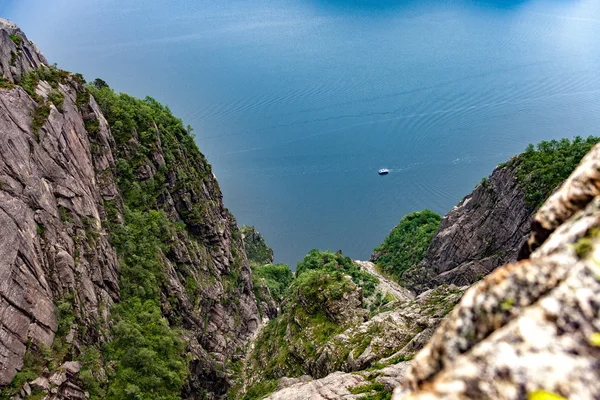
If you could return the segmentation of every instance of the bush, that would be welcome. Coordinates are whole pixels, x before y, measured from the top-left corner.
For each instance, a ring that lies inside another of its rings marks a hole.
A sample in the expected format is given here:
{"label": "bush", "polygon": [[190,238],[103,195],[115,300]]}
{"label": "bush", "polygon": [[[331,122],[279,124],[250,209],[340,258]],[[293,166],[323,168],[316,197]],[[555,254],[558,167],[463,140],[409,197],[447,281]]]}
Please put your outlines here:
{"label": "bush", "polygon": [[409,214],[403,217],[400,222],[390,233],[384,241],[382,245],[378,246],[374,251],[377,256],[375,261],[384,273],[388,274],[397,281],[401,283],[403,273],[420,262],[424,257],[431,241],[441,222],[441,216],[430,210],[426,209],[422,211]]}
{"label": "bush", "polygon": [[297,264],[296,275],[297,278],[309,270],[323,270],[333,272],[342,272],[351,276],[353,282],[362,288],[364,297],[369,297],[374,294],[375,288],[378,282],[377,278],[363,270],[348,257],[343,256],[341,251],[334,253],[330,251],[320,251],[314,248],[304,257],[303,261]]}
{"label": "bush", "polygon": [[542,205],[556,187],[562,183],[573,171],[582,159],[596,143],[600,141],[599,137],[590,136],[585,139],[578,136],[572,141],[566,139],[547,141],[542,141],[535,146],[531,143],[525,151],[512,159],[507,163],[507,167],[515,169],[517,180],[525,189],[525,200],[528,205],[535,209]]}
{"label": "bush", "polygon": [[290,269],[286,264],[276,264],[274,265],[268,264],[261,267],[254,268],[252,273],[254,279],[265,279],[267,285],[274,300],[279,303],[283,300],[284,294],[294,279],[294,275]]}

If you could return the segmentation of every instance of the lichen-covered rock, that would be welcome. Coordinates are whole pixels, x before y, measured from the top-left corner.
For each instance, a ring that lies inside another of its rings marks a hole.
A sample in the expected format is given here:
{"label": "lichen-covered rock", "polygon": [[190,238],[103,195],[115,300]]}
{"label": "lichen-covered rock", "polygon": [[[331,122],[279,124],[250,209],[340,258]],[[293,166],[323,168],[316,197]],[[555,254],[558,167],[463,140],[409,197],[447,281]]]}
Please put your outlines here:
{"label": "lichen-covered rock", "polygon": [[268,400],[331,400],[336,399],[351,400],[363,398],[367,394],[383,394],[389,392],[402,381],[408,366],[408,362],[400,362],[376,371],[367,371],[355,373],[335,372],[323,378],[313,380],[306,377],[296,380],[281,380],[279,389],[267,397]]}
{"label": "lichen-covered rock", "polygon": [[529,233],[532,208],[525,203],[525,190],[517,182],[514,171],[509,166],[497,167],[490,177],[479,185],[443,218],[439,229],[434,236],[422,262],[406,271],[402,277],[403,285],[418,293],[444,283],[460,286],[472,284],[499,266],[515,260],[522,244]]}
{"label": "lichen-covered rock", "polygon": [[598,168],[600,148],[597,144],[572,175],[538,212],[535,221],[558,221],[546,227],[552,231],[547,240],[528,259],[500,268],[466,292],[461,302],[437,331],[427,345],[413,360],[405,384],[395,392],[394,399],[522,399],[541,391],[552,393],[567,398],[596,398],[600,392],[600,374],[598,369],[600,320],[600,239],[596,231],[600,225],[600,197],[594,196],[599,185]]}

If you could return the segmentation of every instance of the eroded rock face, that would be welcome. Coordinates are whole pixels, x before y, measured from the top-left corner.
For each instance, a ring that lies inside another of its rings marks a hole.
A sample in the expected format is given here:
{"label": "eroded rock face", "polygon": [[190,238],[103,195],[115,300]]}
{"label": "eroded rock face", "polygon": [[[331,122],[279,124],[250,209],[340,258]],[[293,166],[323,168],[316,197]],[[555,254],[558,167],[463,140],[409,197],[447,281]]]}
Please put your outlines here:
{"label": "eroded rock face", "polygon": [[596,188],[600,186],[597,166],[600,161],[600,146],[597,145],[583,160],[575,172],[545,204],[535,217],[535,221],[558,221],[546,226],[550,233],[547,240],[528,259],[500,268],[466,292],[462,300],[425,347],[414,359],[403,387],[396,390],[394,399],[523,399],[541,390],[568,398],[597,398],[600,388],[598,361],[600,354],[598,335],[600,331],[600,241],[596,230],[600,223],[600,200]]}
{"label": "eroded rock face", "polygon": [[[150,179],[167,163],[158,128],[151,158],[141,160],[135,152],[140,145],[135,132],[132,140],[118,146],[94,98],[87,93],[79,77],[60,71],[58,82],[38,81],[34,97],[18,86],[0,89],[0,389],[9,383],[22,367],[27,344],[31,342],[32,349],[51,347],[59,325],[57,305],[63,302],[72,306],[73,324],[65,328],[62,339],[70,348],[58,365],[67,362],[65,371],[45,371],[38,381],[52,383],[55,398],[85,398],[72,363],[88,345],[97,345],[110,339],[110,306],[120,300],[119,283],[120,262],[109,240],[108,206],[110,202],[113,224],[123,223],[123,199],[114,174],[116,161],[127,162],[136,156],[136,178],[140,182]],[[160,258],[165,276],[160,295],[163,315],[181,331],[190,353],[190,377],[182,395],[212,399],[224,396],[230,384],[231,375],[227,365],[241,356],[245,342],[259,326],[259,315],[252,287],[251,274],[235,219],[224,206],[218,183],[201,153],[188,154],[180,143],[177,169],[166,170],[166,185],[155,205],[173,221],[182,221],[186,226],[168,239],[168,251],[161,251]],[[11,82],[19,82],[24,74],[47,63],[37,49],[14,24],[0,19],[0,68],[3,78]],[[42,115],[38,127],[33,123],[43,105],[50,109],[47,118]],[[49,95],[64,95],[64,102],[58,107],[49,101]],[[200,179],[182,180],[179,174]]]}
{"label": "eroded rock face", "polygon": [[524,189],[518,185],[513,171],[508,167],[498,167],[492,174],[488,180],[481,184],[442,219],[439,229],[434,236],[424,259],[421,263],[404,273],[402,278],[405,286],[418,293],[444,283],[454,284],[460,286],[472,284],[499,266],[516,259],[520,248],[530,231],[532,208],[526,205],[524,198]]}
{"label": "eroded rock face", "polygon": [[0,70],[1,76],[14,83],[20,81],[21,76],[25,73],[38,68],[42,65],[47,65],[48,63],[35,44],[27,39],[24,33],[13,22],[0,18]]}
{"label": "eroded rock face", "polygon": [[[0,343],[0,386],[9,383],[21,366],[26,344],[30,339],[34,344],[51,346],[57,326],[55,302],[70,294],[81,322],[90,328],[79,339],[83,342],[107,339],[95,326],[106,326],[109,306],[119,298],[117,257],[107,238],[107,232],[101,221],[104,214],[102,198],[111,198],[116,192],[111,170],[113,162],[110,152],[110,132],[94,101],[90,99],[89,108],[99,121],[98,140],[105,147],[99,146],[93,155],[82,117],[75,104],[76,91],[70,86],[63,86],[59,88],[65,97],[62,113],[52,105],[48,119],[38,132],[33,132],[32,117],[36,104],[21,87],[0,91],[0,322],[2,329]],[[102,185],[96,179],[99,172],[103,173]],[[8,33],[0,28],[0,38]]]}

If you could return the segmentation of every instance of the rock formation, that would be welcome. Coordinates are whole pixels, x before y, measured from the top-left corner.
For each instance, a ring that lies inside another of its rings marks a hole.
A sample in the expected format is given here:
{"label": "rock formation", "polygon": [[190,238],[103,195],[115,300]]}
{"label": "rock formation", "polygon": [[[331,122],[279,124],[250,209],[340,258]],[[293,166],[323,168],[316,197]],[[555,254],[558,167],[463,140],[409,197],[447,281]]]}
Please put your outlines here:
{"label": "rock formation", "polygon": [[451,283],[459,286],[472,284],[499,266],[516,259],[521,246],[530,231],[532,208],[525,203],[525,189],[518,184],[514,170],[507,165],[495,169],[491,176],[480,184],[442,219],[439,229],[434,236],[422,262],[405,272],[402,277],[405,286],[418,293],[444,283]]}

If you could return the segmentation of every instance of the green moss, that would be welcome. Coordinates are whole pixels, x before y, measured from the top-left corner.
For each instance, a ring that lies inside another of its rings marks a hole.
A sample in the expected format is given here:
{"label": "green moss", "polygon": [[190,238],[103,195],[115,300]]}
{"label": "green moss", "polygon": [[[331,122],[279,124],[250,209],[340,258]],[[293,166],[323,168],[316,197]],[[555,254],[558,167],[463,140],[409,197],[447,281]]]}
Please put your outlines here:
{"label": "green moss", "polygon": [[392,230],[382,245],[378,246],[374,251],[377,255],[376,264],[381,268],[382,272],[390,276],[398,282],[402,282],[402,274],[419,263],[425,255],[433,236],[439,227],[441,220],[441,216],[427,209],[422,211],[409,214],[403,217],[399,224]]}
{"label": "green moss", "polygon": [[501,310],[503,311],[507,311],[513,308],[514,304],[515,304],[515,300],[511,298],[512,299],[507,299],[502,302],[500,306]]}

